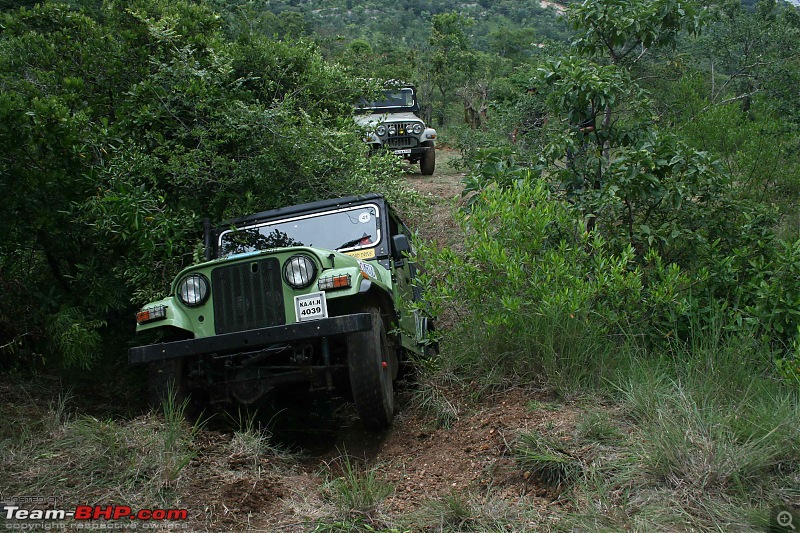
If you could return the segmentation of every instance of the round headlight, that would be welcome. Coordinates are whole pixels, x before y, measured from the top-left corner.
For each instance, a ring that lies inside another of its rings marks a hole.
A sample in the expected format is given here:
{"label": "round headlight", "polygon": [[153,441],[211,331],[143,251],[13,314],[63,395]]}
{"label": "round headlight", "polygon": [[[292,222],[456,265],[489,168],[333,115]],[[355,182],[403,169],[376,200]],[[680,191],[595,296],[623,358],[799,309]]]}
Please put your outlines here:
{"label": "round headlight", "polygon": [[297,255],[292,257],[285,263],[283,271],[285,281],[292,287],[296,289],[301,289],[310,285],[316,278],[316,266],[313,260],[307,256],[303,255]]}
{"label": "round headlight", "polygon": [[377,126],[375,132],[377,136],[384,136],[386,133],[386,126],[382,124]]}
{"label": "round headlight", "polygon": [[414,123],[412,131],[416,134],[420,134],[422,132],[423,128],[422,124],[418,123]]}
{"label": "round headlight", "polygon": [[388,131],[389,135],[395,135],[396,133],[396,126],[392,125],[390,127],[389,125]]}
{"label": "round headlight", "polygon": [[209,296],[209,283],[206,277],[201,274],[192,274],[184,279],[178,286],[177,295],[181,302],[187,306],[192,307],[196,307],[201,305],[206,302]]}

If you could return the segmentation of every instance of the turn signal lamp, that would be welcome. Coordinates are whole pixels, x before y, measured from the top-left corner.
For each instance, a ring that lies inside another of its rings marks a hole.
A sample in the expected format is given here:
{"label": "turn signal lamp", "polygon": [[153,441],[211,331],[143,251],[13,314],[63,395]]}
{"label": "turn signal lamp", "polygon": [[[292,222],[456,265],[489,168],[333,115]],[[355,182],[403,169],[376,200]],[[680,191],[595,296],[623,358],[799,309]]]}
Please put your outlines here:
{"label": "turn signal lamp", "polygon": [[343,289],[351,287],[351,278],[350,274],[343,274],[345,275],[330,276],[318,279],[318,286],[319,290],[330,290]]}
{"label": "turn signal lamp", "polygon": [[136,314],[136,319],[138,324],[143,324],[166,318],[166,306],[160,306],[144,309],[140,311]]}

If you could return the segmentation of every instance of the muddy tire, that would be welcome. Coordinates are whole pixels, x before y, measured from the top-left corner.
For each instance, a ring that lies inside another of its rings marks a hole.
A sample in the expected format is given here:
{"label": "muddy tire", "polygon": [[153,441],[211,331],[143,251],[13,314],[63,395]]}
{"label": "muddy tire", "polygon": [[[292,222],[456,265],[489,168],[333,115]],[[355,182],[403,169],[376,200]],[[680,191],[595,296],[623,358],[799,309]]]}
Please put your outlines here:
{"label": "muddy tire", "polygon": [[165,413],[164,404],[168,402],[171,394],[173,404],[173,408],[183,408],[183,416],[189,423],[195,423],[203,417],[208,404],[207,397],[200,391],[189,391],[188,382],[188,363],[183,360],[166,360],[149,363],[148,372],[148,403],[151,409],[160,413]]}
{"label": "muddy tire", "polygon": [[171,391],[174,402],[179,406],[187,398],[186,375],[186,366],[182,360],[176,360],[172,360],[156,361],[149,364],[148,371],[148,403],[151,409],[161,412],[163,404],[168,400]]}
{"label": "muddy tire", "polygon": [[348,334],[348,365],[352,392],[356,410],[364,425],[370,429],[383,429],[391,424],[394,414],[394,393],[392,379],[392,364],[385,326],[378,309],[369,309],[372,319],[372,329],[365,331]]}
{"label": "muddy tire", "polygon": [[422,175],[433,175],[435,168],[435,149],[431,142],[424,142],[421,146],[430,148],[422,154],[420,161],[420,169]]}

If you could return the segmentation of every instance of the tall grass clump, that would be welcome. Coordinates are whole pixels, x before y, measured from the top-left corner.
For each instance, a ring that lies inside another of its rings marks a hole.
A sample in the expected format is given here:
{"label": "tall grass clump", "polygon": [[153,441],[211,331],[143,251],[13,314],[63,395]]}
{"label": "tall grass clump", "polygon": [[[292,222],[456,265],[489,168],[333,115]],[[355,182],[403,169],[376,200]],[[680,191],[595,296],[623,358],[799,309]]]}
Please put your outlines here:
{"label": "tall grass clump", "polygon": [[326,476],[326,481],[323,487],[323,493],[327,500],[335,506],[341,516],[373,516],[384,499],[393,493],[394,489],[391,485],[381,479],[376,469],[360,463],[355,459],[347,455],[343,455],[329,466]]}
{"label": "tall grass clump", "polygon": [[229,445],[231,455],[230,459],[247,467],[256,475],[260,475],[262,471],[262,459],[266,456],[273,457],[283,455],[285,456],[289,454],[272,443],[272,432],[260,422],[258,410],[244,410],[240,407],[235,415],[227,414],[233,426],[233,436]]}
{"label": "tall grass clump", "polygon": [[584,508],[570,519],[585,527],[642,530],[751,530],[766,525],[770,507],[796,502],[800,492],[800,402],[797,391],[770,371],[773,352],[769,345],[744,334],[723,335],[724,328],[697,330],[687,343],[675,343],[671,350],[636,354],[617,368],[617,376],[608,383],[615,392],[609,392],[626,414],[631,432],[630,438],[596,460],[573,494]]}
{"label": "tall grass clump", "polygon": [[[679,347],[662,357],[670,359],[668,364],[642,359],[636,363],[640,368],[630,373],[620,385],[623,400],[642,433],[641,450],[647,461],[649,474],[667,486],[699,494],[720,493],[749,497],[767,490],[767,484],[800,467],[800,404],[797,391],[769,372],[772,355],[770,348],[746,335],[724,337],[707,330],[699,333],[693,342]],[[793,483],[786,479],[787,487]]]}
{"label": "tall grass clump", "polygon": [[13,494],[69,494],[73,505],[88,501],[112,501],[141,507],[162,504],[173,496],[182,479],[182,473],[195,454],[195,438],[199,428],[188,424],[184,418],[185,404],[175,403],[173,394],[162,418],[153,413],[130,420],[114,420],[70,413],[69,395],[62,395],[43,417],[39,430],[27,432],[13,442],[6,442],[0,465],[0,479],[4,479],[4,489]]}
{"label": "tall grass clump", "polygon": [[468,490],[466,491],[453,491],[445,495],[432,498],[424,503],[419,510],[409,516],[408,531],[433,531],[445,533],[490,531],[500,533],[518,531],[533,531],[538,529],[535,517],[526,515],[531,512],[523,506],[515,505],[500,497],[490,490],[483,494]]}

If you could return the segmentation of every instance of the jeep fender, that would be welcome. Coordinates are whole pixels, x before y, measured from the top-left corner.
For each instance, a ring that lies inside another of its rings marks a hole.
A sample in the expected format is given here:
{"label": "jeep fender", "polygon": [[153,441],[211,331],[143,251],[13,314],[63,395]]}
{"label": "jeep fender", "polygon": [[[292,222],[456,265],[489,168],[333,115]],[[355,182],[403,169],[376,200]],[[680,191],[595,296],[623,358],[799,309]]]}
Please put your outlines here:
{"label": "jeep fender", "polygon": [[435,146],[435,140],[437,137],[437,131],[433,128],[426,128],[420,138],[420,143],[426,142],[430,142],[431,146]]}

